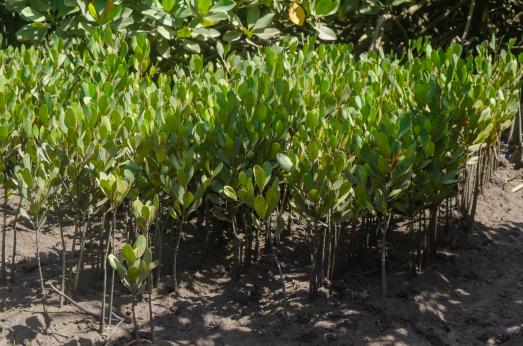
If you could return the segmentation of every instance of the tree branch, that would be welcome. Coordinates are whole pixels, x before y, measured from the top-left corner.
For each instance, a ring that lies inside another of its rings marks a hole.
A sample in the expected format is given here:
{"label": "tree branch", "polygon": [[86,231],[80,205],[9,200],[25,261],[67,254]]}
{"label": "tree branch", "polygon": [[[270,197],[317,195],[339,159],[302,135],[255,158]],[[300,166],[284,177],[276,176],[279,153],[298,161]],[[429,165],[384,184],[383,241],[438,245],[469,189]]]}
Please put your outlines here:
{"label": "tree branch", "polygon": [[469,8],[469,10],[465,27],[461,40],[462,43],[466,40],[468,33],[470,29],[472,18],[474,12],[475,4],[476,0],[471,0]]}
{"label": "tree branch", "polygon": [[384,23],[392,17],[390,14],[386,13],[379,17],[376,24],[369,49],[371,51],[375,50],[377,47],[377,43],[378,39],[381,35],[381,31]]}

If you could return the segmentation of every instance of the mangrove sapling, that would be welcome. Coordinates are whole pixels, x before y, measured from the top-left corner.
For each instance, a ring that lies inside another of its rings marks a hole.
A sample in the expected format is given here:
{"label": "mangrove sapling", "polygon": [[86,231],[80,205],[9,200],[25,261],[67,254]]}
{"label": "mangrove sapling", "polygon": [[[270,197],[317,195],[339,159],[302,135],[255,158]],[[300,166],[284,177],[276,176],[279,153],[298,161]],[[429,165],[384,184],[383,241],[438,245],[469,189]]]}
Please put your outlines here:
{"label": "mangrove sapling", "polygon": [[[178,222],[177,232],[174,241],[174,246],[172,266],[172,279],[174,292],[178,289],[177,266],[177,260],[180,243],[188,217],[200,206],[203,201],[206,189],[210,186],[211,180],[204,175],[201,176],[200,183],[193,180],[195,168],[195,153],[191,150],[187,150],[178,159],[174,154],[166,160],[169,170],[160,176],[163,191],[169,195],[172,199],[172,203],[169,207],[169,216]],[[194,186],[194,193],[188,190]]]}
{"label": "mangrove sapling", "polygon": [[[244,204],[254,212],[256,218],[261,222],[254,222],[256,228],[261,228],[265,222],[266,228],[266,232],[271,233],[271,214],[277,209],[280,198],[280,190],[278,177],[273,179],[271,165],[266,161],[263,166],[255,165],[252,170],[241,171],[238,176],[238,180],[239,186],[237,192],[230,186],[224,186],[224,194],[233,201],[239,201]],[[266,236],[267,242],[266,247],[266,251],[271,253],[275,261],[281,282],[283,295],[282,304],[284,315],[284,322],[286,325],[288,320],[287,307],[287,298],[285,284],[285,278],[283,274],[279,260],[276,253],[272,233]],[[284,230],[284,223],[278,223],[279,227],[276,230],[276,238]],[[235,237],[241,238],[236,234],[235,225],[235,216],[232,214],[233,231],[235,232]],[[273,180],[271,185],[268,183]],[[240,245],[235,248],[239,249]]]}
{"label": "mangrove sapling", "polygon": [[[377,231],[381,233],[381,268],[382,290],[382,312],[387,318],[387,284],[386,267],[387,245],[387,235],[394,210],[406,210],[408,203],[406,192],[411,184],[413,163],[416,156],[416,145],[411,136],[404,136],[412,130],[412,123],[409,115],[402,115],[401,119],[394,117],[384,117],[373,129],[372,140],[364,145],[362,151],[363,157],[366,162],[365,169],[367,173],[373,203],[369,207],[370,211],[377,217]],[[424,150],[429,152],[434,150],[434,144],[427,139]]]}
{"label": "mangrove sapling", "polygon": [[136,318],[136,313],[135,309],[138,298],[144,291],[149,280],[152,272],[159,264],[157,260],[153,261],[151,252],[147,245],[147,240],[144,235],[139,235],[134,245],[127,244],[122,248],[119,259],[111,253],[108,257],[108,261],[110,265],[119,275],[122,283],[130,292],[132,296],[132,316],[135,334],[135,338],[139,340],[139,330]]}
{"label": "mangrove sapling", "polygon": [[36,255],[44,313],[47,324],[49,320],[47,312],[47,303],[46,294],[40,256],[40,230],[44,227],[51,203],[51,199],[55,191],[56,179],[59,172],[58,168],[47,168],[45,163],[49,163],[45,150],[41,150],[36,157],[37,161],[34,166],[29,154],[25,154],[23,158],[23,166],[15,168],[15,173],[18,180],[19,195],[30,203],[29,213],[23,208],[20,209],[20,214],[30,222],[35,229]]}
{"label": "mangrove sapling", "polygon": [[[151,241],[150,232],[150,228],[157,218],[160,208],[159,199],[158,195],[155,195],[152,202],[148,201],[144,204],[137,198],[132,204],[132,212],[135,218],[138,229],[146,236],[147,248],[150,249]],[[152,275],[150,275],[148,279],[149,295],[148,293],[150,323],[152,339],[153,343],[155,340],[155,332],[153,314],[152,305],[153,283]],[[156,229],[158,233],[158,224],[156,222]],[[159,261],[155,261],[159,264]]]}
{"label": "mangrove sapling", "polygon": [[[116,214],[117,210],[130,190],[134,179],[132,173],[126,171],[126,176],[129,180],[125,179],[116,172],[110,174],[106,174],[101,171],[97,180],[99,186],[103,193],[106,197],[110,205],[108,212],[112,212],[113,220],[109,231],[106,238],[106,245],[103,260],[103,287],[102,310],[102,316],[101,331],[103,332],[105,328],[105,318],[107,287],[107,260],[111,247],[114,251],[114,245],[113,241],[116,224]],[[112,285],[110,300],[112,301],[112,295],[114,286]],[[109,316],[109,324],[111,320]]]}
{"label": "mangrove sapling", "polygon": [[315,227],[309,227],[309,240],[311,244],[311,264],[309,282],[309,298],[314,299],[325,275],[324,264],[324,238],[321,228],[325,225],[324,221],[329,213],[335,211],[339,216],[339,220],[348,217],[351,204],[349,197],[352,193],[352,183],[347,179],[346,172],[348,168],[347,154],[335,147],[331,147],[332,143],[328,141],[322,142],[312,140],[306,145],[296,148],[296,152],[290,152],[289,156],[279,152],[277,159],[287,181],[292,201],[292,207],[299,215],[304,217],[313,223]]}

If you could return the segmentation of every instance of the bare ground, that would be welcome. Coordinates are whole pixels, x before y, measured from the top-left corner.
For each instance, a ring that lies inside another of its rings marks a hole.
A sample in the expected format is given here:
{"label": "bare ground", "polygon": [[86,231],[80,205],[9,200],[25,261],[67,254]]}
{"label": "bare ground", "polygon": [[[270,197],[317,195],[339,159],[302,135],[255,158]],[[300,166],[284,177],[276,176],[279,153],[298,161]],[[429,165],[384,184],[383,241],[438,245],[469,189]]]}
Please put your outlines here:
{"label": "bare ground", "polygon": [[[268,257],[253,265],[235,285],[229,281],[229,261],[215,255],[202,266],[197,265],[197,254],[187,251],[180,255],[183,268],[181,287],[178,298],[165,287],[160,287],[154,295],[155,321],[159,344],[176,345],[523,345],[523,189],[516,193],[510,191],[517,181],[505,181],[523,176],[521,170],[499,169],[480,197],[474,234],[466,235],[459,224],[446,237],[446,245],[438,257],[421,273],[412,277],[402,261],[392,258],[389,279],[389,315],[385,320],[380,312],[380,271],[372,270],[363,274],[358,270],[349,270],[336,282],[331,295],[325,289],[312,304],[307,299],[307,253],[297,241],[285,242],[279,247],[289,298],[290,325],[284,327],[281,310],[281,290],[274,264]],[[99,334],[99,323],[70,304],[58,309],[58,295],[49,292],[50,327],[46,328],[38,292],[39,285],[34,256],[34,232],[22,227],[18,234],[17,279],[15,287],[0,287],[0,345],[102,345],[106,344],[125,345],[131,341],[130,298],[118,283],[115,304],[116,313],[127,318],[116,328],[110,327],[105,334]],[[58,227],[54,226],[44,230],[41,238],[45,279],[58,278],[60,274],[60,239]],[[76,299],[83,307],[100,311],[101,282],[84,277]],[[138,322],[144,331],[148,329],[148,302],[144,298],[138,307]],[[7,241],[9,255],[12,234],[10,230]],[[69,243],[72,231],[69,226],[66,230]]]}

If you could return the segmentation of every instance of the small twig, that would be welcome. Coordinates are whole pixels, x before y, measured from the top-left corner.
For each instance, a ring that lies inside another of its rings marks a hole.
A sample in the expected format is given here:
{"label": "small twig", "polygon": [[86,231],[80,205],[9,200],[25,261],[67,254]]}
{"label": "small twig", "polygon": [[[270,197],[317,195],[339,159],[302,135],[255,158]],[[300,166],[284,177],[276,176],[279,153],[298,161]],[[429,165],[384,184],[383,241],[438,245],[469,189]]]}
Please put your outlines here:
{"label": "small twig", "polygon": [[521,179],[521,178],[516,176],[516,177],[509,178],[504,180],[503,187],[502,189],[505,190],[506,188],[507,183],[512,182],[512,181]]}
{"label": "small twig", "polygon": [[387,20],[391,19],[392,16],[389,14],[384,14],[378,18],[373,34],[369,50],[372,51],[376,49],[377,47],[377,43],[378,39],[380,36],[383,25]]}
{"label": "small twig", "polygon": [[105,344],[105,346],[109,346],[111,344],[111,340],[116,331],[124,321],[123,319],[116,324],[109,335],[108,334],[107,340]]}
{"label": "small twig", "polygon": [[[64,298],[77,308],[87,314],[97,319],[101,320],[102,318],[101,314],[97,313],[98,312],[83,307],[63,292],[56,288],[53,284],[49,282],[48,285],[51,289]],[[120,321],[120,322],[124,320],[125,319],[113,313],[112,315]]]}
{"label": "small twig", "polygon": [[152,342],[151,340],[143,339],[137,339],[132,341],[131,341],[125,344],[124,346],[131,346],[135,344],[137,344],[145,342],[151,344],[152,344]]}
{"label": "small twig", "polygon": [[520,184],[511,190],[511,192],[515,193],[516,192],[522,189],[523,189],[523,183],[521,184]]}
{"label": "small twig", "polygon": [[435,27],[441,22],[447,18],[449,14],[454,13],[455,13],[458,8],[461,7],[464,1],[462,0],[458,2],[452,7],[453,8],[448,9],[422,29],[419,35],[422,36],[426,33],[431,30]]}
{"label": "small twig", "polygon": [[383,331],[383,326],[382,328],[379,318],[377,321],[378,329],[381,331]]}
{"label": "small twig", "polygon": [[469,10],[465,27],[464,31],[462,35],[461,40],[462,43],[466,40],[468,33],[470,29],[473,13],[474,13],[475,3],[476,0],[471,0],[469,8]]}
{"label": "small twig", "polygon": [[101,319],[101,315],[100,314],[96,312],[83,307],[71,298],[57,288],[51,283],[48,283],[49,287],[54,291],[67,300],[76,307],[85,313],[97,319]]}
{"label": "small twig", "polygon": [[399,29],[404,37],[406,43],[408,44],[410,38],[405,28],[399,20],[394,16],[392,16],[391,19],[394,23]]}

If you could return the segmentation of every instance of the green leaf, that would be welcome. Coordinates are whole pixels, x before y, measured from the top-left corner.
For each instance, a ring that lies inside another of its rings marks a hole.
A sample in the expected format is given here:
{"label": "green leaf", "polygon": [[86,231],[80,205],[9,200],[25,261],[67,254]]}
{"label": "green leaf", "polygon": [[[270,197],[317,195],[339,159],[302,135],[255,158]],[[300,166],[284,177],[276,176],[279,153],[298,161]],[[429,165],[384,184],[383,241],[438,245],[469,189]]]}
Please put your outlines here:
{"label": "green leaf", "polygon": [[139,235],[136,240],[134,246],[136,257],[137,258],[141,258],[145,251],[147,247],[147,240],[145,236],[143,235]]}
{"label": "green leaf", "polygon": [[212,5],[212,0],[196,0],[197,2],[198,13],[201,15],[205,15],[208,12]]}
{"label": "green leaf", "polygon": [[127,244],[122,248],[121,253],[121,255],[129,265],[132,265],[136,259],[136,254],[132,246],[128,244]]}
{"label": "green leaf", "polygon": [[19,41],[23,41],[38,42],[42,41],[45,37],[47,33],[49,27],[41,25],[34,25],[40,22],[32,22],[34,23],[27,24],[23,26],[16,32],[16,36]]}
{"label": "green leaf", "polygon": [[265,15],[257,20],[253,28],[255,30],[259,29],[263,29],[269,26],[272,22],[273,18],[275,15],[275,13],[269,13]]}
{"label": "green leaf", "polygon": [[267,176],[265,170],[261,167],[259,165],[255,165],[253,168],[254,178],[255,176],[255,182],[260,192],[264,190],[264,188],[266,185]]}
{"label": "green leaf", "polygon": [[97,10],[93,2],[90,2],[88,5],[88,9],[89,13],[92,17],[93,19],[97,21],[98,19],[98,15]]}
{"label": "green leaf", "polygon": [[150,263],[149,267],[149,271],[152,271],[159,266],[160,262],[158,260],[154,260],[154,261]]}
{"label": "green leaf", "polygon": [[150,274],[149,268],[150,262],[146,263],[146,262],[142,260],[139,265],[139,281],[142,282],[146,281],[148,278]]}
{"label": "green leaf", "polygon": [[267,211],[267,205],[263,196],[259,195],[255,197],[254,203],[254,207],[255,211],[261,219],[265,219]]}
{"label": "green leaf", "polygon": [[219,0],[221,1],[216,1],[216,2],[210,11],[216,13],[226,13],[235,8],[236,4],[237,3],[233,0]]}
{"label": "green leaf", "polygon": [[322,40],[328,41],[332,41],[337,39],[336,33],[330,28],[323,24],[319,24],[314,27],[318,33],[318,37]]}
{"label": "green leaf", "polygon": [[160,26],[157,28],[157,32],[164,38],[168,40],[171,40],[177,37],[177,33],[173,30],[172,29],[165,26]]}
{"label": "green leaf", "polygon": [[283,170],[287,172],[291,172],[294,168],[292,162],[288,156],[282,153],[278,153],[276,157],[277,160],[280,166]]}
{"label": "green leaf", "polygon": [[255,30],[254,35],[264,40],[268,40],[280,34],[280,32],[278,29],[272,28],[265,28],[267,29],[263,29],[263,31],[256,31]]}
{"label": "green leaf", "polygon": [[230,186],[224,186],[223,191],[224,194],[229,198],[235,201],[237,201],[237,196],[235,190]]}
{"label": "green leaf", "polygon": [[308,144],[307,149],[307,153],[308,157],[311,162],[315,161],[319,157],[319,153],[320,147],[318,143],[314,141],[312,141]]}
{"label": "green leaf", "polygon": [[143,204],[139,199],[136,199],[132,204],[132,211],[133,215],[137,218],[141,216],[141,211],[144,205]]}
{"label": "green leaf", "polygon": [[140,275],[140,271],[138,266],[133,265],[128,268],[127,275],[128,278],[131,283],[136,282]]}
{"label": "green leaf", "polygon": [[335,14],[338,9],[340,2],[339,0],[318,0],[315,2],[314,9],[314,14],[319,17],[333,15],[331,14]]}
{"label": "green leaf", "polygon": [[280,198],[279,184],[277,180],[275,180],[270,189],[266,192],[267,210],[269,212],[273,212],[271,211],[275,210],[278,205]]}
{"label": "green leaf", "polygon": [[45,21],[45,16],[37,10],[29,6],[24,8],[20,11],[20,14],[25,20],[35,22],[41,22]]}
{"label": "green leaf", "polygon": [[0,141],[6,141],[8,137],[9,133],[9,129],[8,127],[4,125],[0,125]]}
{"label": "green leaf", "polygon": [[147,265],[149,265],[152,261],[152,253],[150,249],[148,248],[147,248],[144,253],[142,259],[143,262]]}
{"label": "green leaf", "polygon": [[408,3],[412,1],[413,0],[393,0],[391,4],[391,5],[395,7],[395,6],[399,6],[405,3]]}
{"label": "green leaf", "polygon": [[126,277],[127,276],[127,272],[124,266],[118,258],[112,254],[109,254],[108,257],[108,262],[112,269],[117,271],[119,275],[122,279]]}
{"label": "green leaf", "polygon": [[256,24],[256,23],[260,17],[260,13],[259,8],[256,4],[255,6],[252,6],[248,7],[247,12],[247,16],[246,20],[248,25],[252,27],[252,26]]}
{"label": "green leaf", "polygon": [[319,193],[317,189],[313,188],[314,189],[309,190],[308,195],[308,197],[312,200],[316,202],[319,201]]}
{"label": "green leaf", "polygon": [[192,193],[188,191],[183,195],[183,206],[186,210],[191,205],[194,200],[194,197]]}
{"label": "green leaf", "polygon": [[397,189],[393,190],[389,195],[389,198],[392,199],[396,198],[397,197],[402,193],[402,189]]}
{"label": "green leaf", "polygon": [[163,8],[165,12],[170,12],[173,8],[175,4],[175,0],[162,0],[161,5],[162,3],[162,8]]}
{"label": "green leaf", "polygon": [[243,189],[239,189],[241,190],[238,190],[237,194],[240,200],[246,204],[251,208],[254,208],[254,195],[252,191],[250,191]]}
{"label": "green leaf", "polygon": [[381,154],[387,158],[391,157],[391,150],[389,144],[389,140],[387,136],[382,132],[378,132],[375,136],[376,142],[377,145],[380,150]]}
{"label": "green leaf", "polygon": [[226,41],[230,42],[235,41],[241,38],[243,34],[242,32],[238,31],[228,31],[223,35],[223,39]]}

